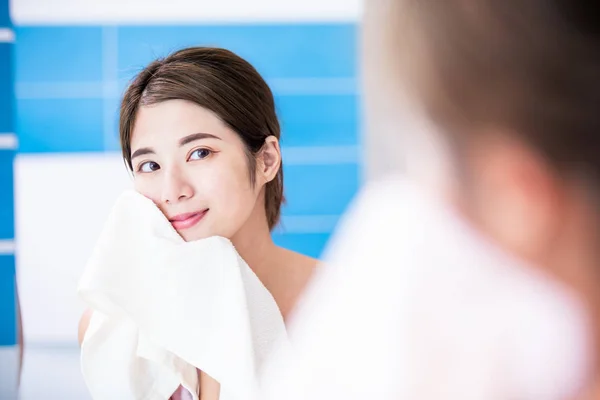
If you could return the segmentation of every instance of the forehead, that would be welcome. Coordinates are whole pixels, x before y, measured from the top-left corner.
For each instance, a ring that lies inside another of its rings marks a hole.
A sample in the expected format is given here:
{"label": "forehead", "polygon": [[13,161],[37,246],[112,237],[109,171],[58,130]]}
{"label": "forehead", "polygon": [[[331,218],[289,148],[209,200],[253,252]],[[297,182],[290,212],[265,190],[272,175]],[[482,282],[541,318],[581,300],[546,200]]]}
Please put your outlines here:
{"label": "forehead", "polygon": [[227,141],[237,140],[237,136],[215,113],[196,104],[185,100],[168,100],[157,104],[141,106],[138,111],[132,134],[131,143],[131,148],[161,143],[175,143],[182,137],[195,133],[209,133]]}

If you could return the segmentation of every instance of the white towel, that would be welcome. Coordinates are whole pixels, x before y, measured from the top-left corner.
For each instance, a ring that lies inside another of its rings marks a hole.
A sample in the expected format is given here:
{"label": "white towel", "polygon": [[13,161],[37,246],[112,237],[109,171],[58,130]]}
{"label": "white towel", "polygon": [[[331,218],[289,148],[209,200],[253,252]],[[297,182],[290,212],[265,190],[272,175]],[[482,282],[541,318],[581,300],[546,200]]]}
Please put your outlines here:
{"label": "white towel", "polygon": [[263,363],[276,341],[286,343],[285,326],[280,312],[272,296],[236,251],[229,239],[214,237],[187,243],[177,233],[163,214],[150,200],[135,192],[127,191],[119,198],[112,211],[80,281],[78,293],[94,312],[82,345],[81,358],[83,376],[94,400],[167,400],[180,384],[190,391],[197,400],[197,367],[221,383],[221,400],[253,399],[258,389],[257,377]]}

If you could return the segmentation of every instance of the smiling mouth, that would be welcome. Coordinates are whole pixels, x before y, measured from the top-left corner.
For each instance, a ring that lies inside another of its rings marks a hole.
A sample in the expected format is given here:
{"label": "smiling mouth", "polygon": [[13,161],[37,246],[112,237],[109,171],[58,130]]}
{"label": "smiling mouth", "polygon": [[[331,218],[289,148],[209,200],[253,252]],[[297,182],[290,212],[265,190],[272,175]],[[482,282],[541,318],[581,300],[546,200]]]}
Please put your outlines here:
{"label": "smiling mouth", "polygon": [[194,226],[203,219],[209,210],[205,208],[202,212],[190,213],[179,215],[169,220],[174,228],[179,231],[179,230],[183,230],[188,229]]}

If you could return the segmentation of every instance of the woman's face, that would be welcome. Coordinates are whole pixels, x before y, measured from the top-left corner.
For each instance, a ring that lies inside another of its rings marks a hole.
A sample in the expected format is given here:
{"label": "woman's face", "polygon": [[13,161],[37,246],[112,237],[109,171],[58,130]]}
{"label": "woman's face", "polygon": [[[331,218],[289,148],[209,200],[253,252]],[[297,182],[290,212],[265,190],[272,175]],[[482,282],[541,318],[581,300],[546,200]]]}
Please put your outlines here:
{"label": "woman's face", "polygon": [[191,241],[217,235],[230,238],[244,225],[255,210],[259,210],[265,206],[258,203],[263,182],[258,179],[255,185],[251,183],[245,146],[238,134],[225,125],[215,114],[193,103],[181,100],[171,100],[153,105],[140,107],[131,138],[131,149],[135,188],[139,192],[153,201],[161,210],[184,240]]}

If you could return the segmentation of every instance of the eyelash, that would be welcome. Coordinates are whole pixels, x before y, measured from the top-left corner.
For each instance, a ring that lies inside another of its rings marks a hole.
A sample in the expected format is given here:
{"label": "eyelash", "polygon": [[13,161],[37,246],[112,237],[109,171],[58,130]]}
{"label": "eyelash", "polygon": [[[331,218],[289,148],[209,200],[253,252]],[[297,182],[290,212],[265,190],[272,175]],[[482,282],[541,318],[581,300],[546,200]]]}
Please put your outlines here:
{"label": "eyelash", "polygon": [[157,163],[153,161],[147,161],[140,163],[136,169],[137,172],[140,173],[148,173],[156,171],[156,170],[148,172],[149,171],[143,171],[144,166],[150,164],[155,164],[159,167],[156,169],[160,169],[160,165]]}
{"label": "eyelash", "polygon": [[[146,161],[139,164],[136,170],[139,173],[147,173],[154,172],[159,169],[160,169],[160,165],[157,163],[153,161]],[[193,154],[200,151],[204,151],[208,153],[205,157],[202,157],[191,161],[199,161],[207,158],[215,152],[211,150],[206,148],[198,148],[193,150],[192,150],[187,158],[187,162],[188,160],[189,162],[192,155]],[[155,164],[159,167],[156,170],[148,172],[146,171],[142,171],[143,167],[148,164]]]}
{"label": "eyelash", "polygon": [[205,157],[199,158],[199,160],[205,159],[206,158],[213,154],[213,153],[214,152],[207,148],[198,148],[193,150],[190,153],[190,154],[187,158],[189,162],[191,155],[195,153],[200,151],[204,151],[208,153]]}

